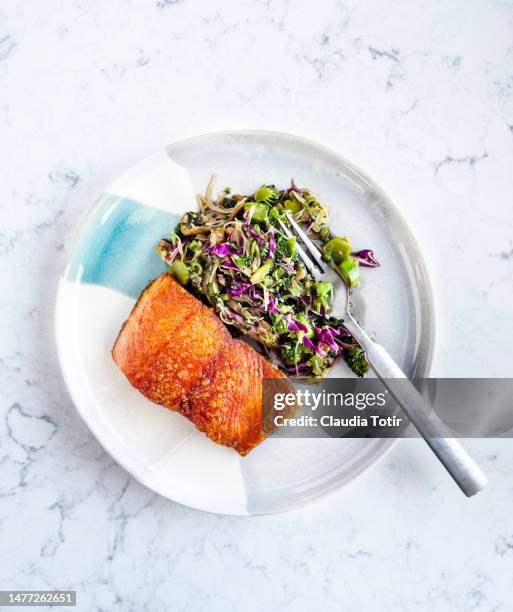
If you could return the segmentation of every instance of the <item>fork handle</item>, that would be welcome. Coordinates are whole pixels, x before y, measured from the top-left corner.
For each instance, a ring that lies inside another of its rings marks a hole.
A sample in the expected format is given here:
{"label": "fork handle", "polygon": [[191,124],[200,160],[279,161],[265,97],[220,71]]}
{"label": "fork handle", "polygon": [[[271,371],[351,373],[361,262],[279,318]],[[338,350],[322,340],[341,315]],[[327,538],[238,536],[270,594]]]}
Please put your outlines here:
{"label": "fork handle", "polygon": [[[367,359],[372,368],[388,390],[407,415],[415,427],[467,497],[474,495],[486,486],[487,478],[479,467],[461,445],[458,441],[448,435],[447,429],[434,412],[429,416],[432,407],[422,396],[383,347],[373,341],[354,319],[350,315],[345,318],[344,325],[365,351]],[[401,378],[406,379],[404,384],[396,385],[389,384],[388,379]]]}

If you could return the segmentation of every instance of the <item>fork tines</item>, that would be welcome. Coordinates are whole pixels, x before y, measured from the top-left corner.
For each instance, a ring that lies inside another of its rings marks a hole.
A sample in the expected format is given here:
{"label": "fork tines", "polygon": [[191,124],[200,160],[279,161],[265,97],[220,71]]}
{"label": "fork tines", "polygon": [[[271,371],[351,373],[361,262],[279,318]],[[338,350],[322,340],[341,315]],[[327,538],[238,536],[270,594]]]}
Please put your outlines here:
{"label": "fork tines", "polygon": [[[293,229],[296,235],[306,248],[308,252],[308,255],[299,243],[296,246],[298,252],[306,267],[316,278],[327,271],[326,263],[323,261],[321,253],[315,244],[311,241],[303,230],[287,210],[285,214]],[[292,233],[281,220],[278,221],[288,239],[294,235]],[[315,264],[309,256],[310,255],[315,260]]]}

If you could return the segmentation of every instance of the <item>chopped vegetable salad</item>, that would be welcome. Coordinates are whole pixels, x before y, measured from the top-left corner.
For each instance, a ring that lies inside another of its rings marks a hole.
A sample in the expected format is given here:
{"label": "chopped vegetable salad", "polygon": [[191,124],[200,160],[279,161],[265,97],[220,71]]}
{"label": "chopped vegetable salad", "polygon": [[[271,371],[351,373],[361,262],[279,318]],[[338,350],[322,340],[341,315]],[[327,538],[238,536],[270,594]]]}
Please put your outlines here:
{"label": "chopped vegetable salad", "polygon": [[199,211],[185,213],[170,238],[161,240],[156,249],[169,267],[169,272],[183,285],[206,300],[225,323],[262,344],[268,352],[278,357],[283,370],[291,376],[323,377],[338,357],[342,357],[357,375],[364,376],[369,368],[363,351],[345,328],[342,320],[330,317],[330,306],[333,296],[333,287],[329,281],[317,282],[305,267],[297,252],[295,237],[287,238],[279,227],[278,219],[290,226],[284,211],[289,211],[319,246],[325,259],[336,263],[342,277],[350,289],[360,284],[360,267],[375,267],[380,266],[371,250],[367,249],[354,253],[347,237],[334,237],[328,227],[328,211],[308,189],[298,187],[293,180],[289,188],[279,190],[273,185],[264,185],[249,195],[234,194],[227,188],[213,198],[213,176],[204,195],[198,195]]}

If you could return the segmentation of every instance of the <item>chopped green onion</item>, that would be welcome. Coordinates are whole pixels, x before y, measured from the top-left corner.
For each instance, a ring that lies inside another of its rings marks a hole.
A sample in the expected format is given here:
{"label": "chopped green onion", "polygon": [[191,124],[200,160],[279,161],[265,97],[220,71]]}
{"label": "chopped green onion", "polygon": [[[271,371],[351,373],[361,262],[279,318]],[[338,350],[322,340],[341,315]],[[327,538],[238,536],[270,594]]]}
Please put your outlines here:
{"label": "chopped green onion", "polygon": [[350,256],[351,252],[351,247],[349,241],[345,238],[339,237],[332,239],[324,245],[323,251],[328,259],[333,259],[336,264],[340,264],[343,260]]}
{"label": "chopped green onion", "polygon": [[320,281],[315,284],[316,291],[319,298],[325,300],[329,298],[332,294],[333,288],[331,281]]}
{"label": "chopped green onion", "polygon": [[293,200],[289,199],[284,202],[284,206],[286,210],[288,210],[291,214],[295,214],[299,212],[302,208],[300,203],[296,200]]}
{"label": "chopped green onion", "polygon": [[214,278],[208,285],[207,287],[207,291],[210,296],[215,298],[217,297],[219,293],[219,289],[218,284]]}
{"label": "chopped green onion", "polygon": [[181,285],[186,285],[188,282],[190,277],[189,272],[188,266],[181,260],[176,259],[172,264],[169,271],[178,281]]}
{"label": "chopped green onion", "polygon": [[271,270],[273,264],[272,260],[268,260],[253,273],[250,278],[250,283],[254,284],[262,282],[263,280]]}
{"label": "chopped green onion", "polygon": [[302,291],[300,286],[298,282],[294,279],[291,281],[290,292],[293,296],[298,297],[302,294]]}
{"label": "chopped green onion", "polygon": [[262,203],[249,202],[245,204],[245,209],[249,210],[254,207],[253,213],[251,218],[251,222],[261,223],[268,221],[268,216],[269,206]]}
{"label": "chopped green onion", "polygon": [[360,279],[360,275],[358,263],[352,258],[348,257],[341,262],[338,266],[338,268],[345,283],[351,288],[359,285]]}

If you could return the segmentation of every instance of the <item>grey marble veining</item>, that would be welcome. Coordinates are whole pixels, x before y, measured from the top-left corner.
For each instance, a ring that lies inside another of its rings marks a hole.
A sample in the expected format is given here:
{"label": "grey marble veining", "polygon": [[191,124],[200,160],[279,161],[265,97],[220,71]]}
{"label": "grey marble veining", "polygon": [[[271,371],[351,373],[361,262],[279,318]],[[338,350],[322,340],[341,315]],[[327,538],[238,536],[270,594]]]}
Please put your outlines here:
{"label": "grey marble veining", "polygon": [[131,479],[99,446],[74,410],[60,376],[53,339],[53,310],[57,275],[67,259],[75,226],[96,194],[131,163],[175,140],[202,132],[234,128],[278,129],[314,138],[338,150],[373,175],[397,203],[418,238],[432,273],[438,312],[438,339],[434,373],[441,376],[511,376],[513,265],[513,3],[505,1],[403,2],[274,0],[204,3],[190,0],[36,3],[5,2],[0,7],[0,270],[3,288],[0,303],[0,580],[2,588],[76,588],[80,610],[333,610],[510,611],[513,585],[513,448],[510,440],[469,441],[468,446],[490,476],[488,490],[469,501],[463,498],[419,441],[403,441],[381,463],[345,489],[301,511],[269,518],[241,519],[203,514],[168,502]]}

